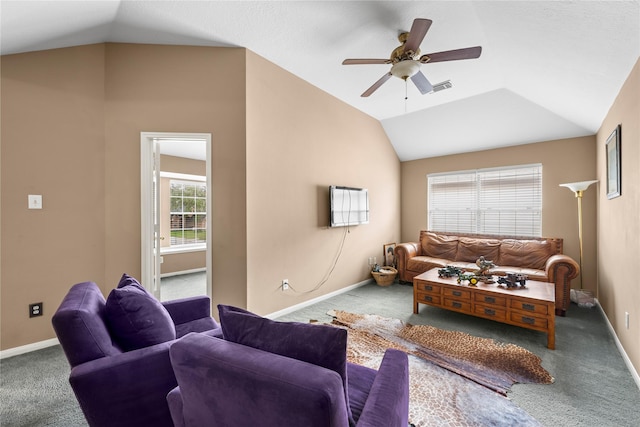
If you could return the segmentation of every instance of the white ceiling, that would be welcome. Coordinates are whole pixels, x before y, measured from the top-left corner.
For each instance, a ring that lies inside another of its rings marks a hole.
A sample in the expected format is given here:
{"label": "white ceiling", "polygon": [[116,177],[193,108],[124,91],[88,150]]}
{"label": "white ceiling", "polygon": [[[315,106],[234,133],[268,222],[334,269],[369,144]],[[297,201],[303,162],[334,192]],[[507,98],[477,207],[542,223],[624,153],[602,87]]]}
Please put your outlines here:
{"label": "white ceiling", "polygon": [[[287,1],[0,1],[0,52],[7,54],[103,42],[121,42],[245,47],[380,121],[402,161],[596,133],[622,85],[640,55],[640,1],[618,1]],[[363,99],[359,95],[390,69],[388,65],[340,65],[344,58],[387,58],[396,46],[399,30],[408,31],[415,17],[434,21],[421,46],[422,54],[479,45],[484,47],[480,59],[424,64],[421,69],[433,84],[450,79],[454,88],[422,96],[409,81],[407,101],[404,81],[393,77],[371,96]]]}

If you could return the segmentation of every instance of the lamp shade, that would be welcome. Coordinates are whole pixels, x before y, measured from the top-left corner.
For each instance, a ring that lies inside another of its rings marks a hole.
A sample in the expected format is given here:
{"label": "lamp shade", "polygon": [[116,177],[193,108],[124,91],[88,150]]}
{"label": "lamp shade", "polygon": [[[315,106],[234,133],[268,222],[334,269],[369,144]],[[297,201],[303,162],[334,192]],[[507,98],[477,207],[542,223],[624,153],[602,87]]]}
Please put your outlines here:
{"label": "lamp shade", "polygon": [[583,191],[585,190],[591,185],[598,182],[597,180],[590,180],[588,181],[575,182],[569,183],[561,184],[558,186],[566,187],[575,192],[579,191]]}

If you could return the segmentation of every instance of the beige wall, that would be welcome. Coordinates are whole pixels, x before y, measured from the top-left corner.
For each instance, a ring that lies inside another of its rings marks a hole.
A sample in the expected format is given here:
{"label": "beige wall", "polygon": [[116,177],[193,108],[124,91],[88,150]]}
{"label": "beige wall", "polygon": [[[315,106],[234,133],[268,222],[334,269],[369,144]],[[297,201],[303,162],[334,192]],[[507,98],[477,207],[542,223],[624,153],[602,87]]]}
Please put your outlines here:
{"label": "beige wall", "polygon": [[[213,180],[217,183],[213,203],[225,209],[213,209],[213,291],[218,301],[241,305],[246,304],[245,97],[245,49],[117,44],[94,45],[6,56],[2,56],[2,158],[2,195],[1,348],[6,349],[54,338],[50,318],[71,284],[87,280],[96,281],[106,295],[124,272],[140,276],[140,131],[212,133]],[[44,210],[27,210],[27,194],[43,194]],[[28,303],[44,301],[44,317],[28,319]]]}
{"label": "beige wall", "polygon": [[213,230],[212,290],[215,300],[243,306],[246,302],[246,231],[245,212],[246,208],[245,193],[245,49],[121,44],[107,44],[105,98],[106,166],[107,170],[105,190],[107,230],[105,245],[107,282],[112,284],[123,268],[140,275],[140,198],[139,181],[140,167],[139,144],[140,132],[199,132],[212,134],[212,179],[214,183],[212,224]]}
{"label": "beige wall", "polygon": [[[635,276],[640,258],[640,171],[640,61],[638,61],[621,90],[604,121],[597,135],[597,178],[600,182],[598,202],[598,288],[599,300],[618,337],[637,372],[640,371],[640,286]],[[606,140],[618,124],[621,124],[622,181],[620,197],[608,200],[606,196],[606,156],[605,148]],[[625,325],[625,312],[630,313],[630,326],[628,330]]]}
{"label": "beige wall", "polygon": [[[97,282],[106,296],[123,272],[140,276],[140,132],[195,132],[212,134],[213,216],[212,279],[214,303],[234,304],[266,314],[368,278],[366,257],[381,254],[382,244],[399,239],[399,162],[379,123],[244,49],[122,44],[102,44],[6,56],[1,57],[2,146],[1,165],[2,236],[1,311],[0,349],[8,349],[52,338],[51,317],[72,283],[89,280]],[[280,280],[287,277],[302,293],[323,278],[339,248],[342,229],[326,230],[326,187],[331,184],[368,187],[371,192],[372,224],[352,228],[346,239],[342,257],[324,288],[311,294],[275,293]],[[43,194],[44,210],[27,210],[27,194]],[[28,319],[28,303],[44,301],[44,317]]]}
{"label": "beige wall", "polygon": [[195,251],[183,252],[162,255],[163,261],[161,265],[161,276],[170,275],[176,273],[193,271],[194,270],[204,270],[206,267],[206,250],[199,250]]}
{"label": "beige wall", "polygon": [[[105,209],[104,186],[105,181],[104,108],[104,44],[1,57],[1,183],[2,220],[1,249],[1,348],[5,349],[52,338],[51,317],[70,284],[90,280],[104,283],[105,233]],[[43,210],[27,210],[27,194],[43,195]],[[28,304],[43,301],[44,316],[29,319]]]}
{"label": "beige wall", "polygon": [[[370,278],[367,260],[369,256],[377,256],[381,261],[383,244],[398,241],[400,234],[399,220],[400,204],[400,163],[379,122],[367,116],[252,53],[247,51],[247,150],[248,308],[259,313],[271,313]],[[338,185],[368,188],[370,200],[370,223],[350,228],[345,238],[346,228],[329,228],[329,185]],[[344,247],[335,268],[323,285],[319,285],[327,276],[339,251],[344,237]],[[289,279],[293,290],[284,292],[279,289],[283,279]]]}
{"label": "beige wall", "polygon": [[[596,163],[595,136],[585,137],[543,142],[498,149],[411,161],[402,163],[402,241],[418,241],[419,231],[427,228],[427,175],[431,173],[538,163],[543,164],[543,202],[542,235],[546,237],[559,237],[564,239],[564,253],[579,261],[579,245],[577,219],[577,202],[572,192],[558,184],[595,179],[596,175]],[[583,194],[583,287],[596,292],[596,208],[597,194],[593,186]],[[579,288],[579,277],[572,282],[572,287]]]}

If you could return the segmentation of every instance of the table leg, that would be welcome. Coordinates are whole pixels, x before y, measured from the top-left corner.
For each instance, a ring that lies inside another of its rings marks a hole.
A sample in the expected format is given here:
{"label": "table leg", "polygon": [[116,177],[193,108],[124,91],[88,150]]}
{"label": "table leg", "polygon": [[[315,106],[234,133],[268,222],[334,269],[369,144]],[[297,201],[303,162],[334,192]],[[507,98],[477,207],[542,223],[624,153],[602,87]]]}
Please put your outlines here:
{"label": "table leg", "polygon": [[552,350],[555,349],[555,313],[552,312],[549,321],[547,337],[547,347]]}

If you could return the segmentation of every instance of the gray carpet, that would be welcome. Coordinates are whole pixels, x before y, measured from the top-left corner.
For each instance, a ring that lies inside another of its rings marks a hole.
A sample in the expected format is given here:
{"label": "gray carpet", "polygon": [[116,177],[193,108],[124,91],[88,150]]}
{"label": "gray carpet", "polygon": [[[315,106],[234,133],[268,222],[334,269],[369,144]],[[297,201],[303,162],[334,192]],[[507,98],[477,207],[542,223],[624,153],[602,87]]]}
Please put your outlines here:
{"label": "gray carpet", "polygon": [[[421,305],[419,315],[412,314],[412,287],[396,284],[385,288],[370,284],[328,299],[280,318],[279,320],[307,322],[311,319],[329,323],[332,319],[326,313],[332,309],[396,318],[415,324],[428,324],[439,328],[463,331],[474,335],[517,344],[542,357],[542,365],[557,379],[553,385],[515,384],[509,394],[510,399],[546,426],[640,426],[640,392],[617,349],[598,308],[581,308],[572,304],[566,318],[556,317],[556,350],[547,350],[545,334]],[[59,345],[49,348],[0,361],[0,426],[87,426],[68,383],[69,367]]]}

